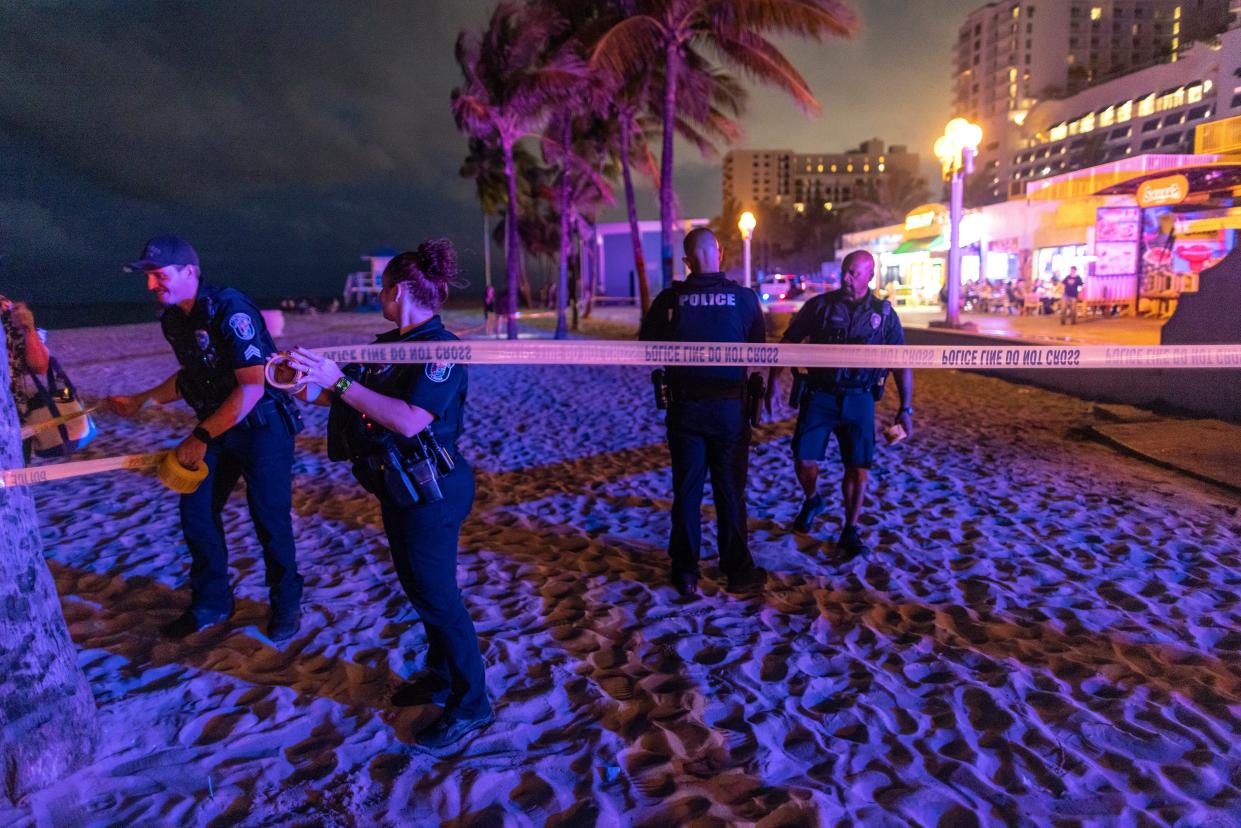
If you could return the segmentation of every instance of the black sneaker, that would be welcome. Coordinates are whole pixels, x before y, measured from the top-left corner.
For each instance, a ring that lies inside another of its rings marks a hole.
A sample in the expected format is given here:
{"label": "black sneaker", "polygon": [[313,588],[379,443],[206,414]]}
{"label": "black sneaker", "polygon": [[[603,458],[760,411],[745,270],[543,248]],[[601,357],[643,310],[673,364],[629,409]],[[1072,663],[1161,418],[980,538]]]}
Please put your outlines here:
{"label": "black sneaker", "polygon": [[671,580],[674,587],[680,596],[689,596],[698,594],[698,576],[692,573],[684,572],[673,572]]}
{"label": "black sneaker", "polygon": [[802,507],[793,523],[793,530],[805,533],[811,530],[814,520],[825,510],[826,506],[821,496],[815,495],[804,500]]}
{"label": "black sneaker", "polygon": [[842,530],[836,545],[836,552],[839,559],[843,562],[849,561],[859,556],[868,556],[871,551],[870,547],[863,541],[856,526],[847,524]]}
{"label": "black sneaker", "polygon": [[294,637],[300,629],[300,605],[293,605],[289,607],[273,607],[269,615],[267,627],[267,636],[273,642],[284,642]]}
{"label": "black sneaker", "polygon": [[441,677],[429,672],[424,672],[413,677],[411,681],[402,684],[390,697],[391,704],[396,707],[407,707],[431,704],[442,704],[446,700],[449,683]]}
{"label": "black sneaker", "polygon": [[739,573],[727,575],[726,590],[731,593],[748,593],[758,591],[764,587],[766,582],[767,569],[757,566],[752,566]]}
{"label": "black sneaker", "polygon": [[226,608],[219,611],[203,611],[192,608],[188,609],[179,617],[161,627],[161,633],[166,637],[180,639],[205,629],[230,618],[234,610],[234,603],[230,600]]}
{"label": "black sneaker", "polygon": [[454,711],[447,711],[432,725],[417,736],[417,747],[425,751],[436,752],[442,751],[454,746],[469,734],[493,723],[496,718],[494,711],[489,711],[485,716],[477,718],[463,718]]}

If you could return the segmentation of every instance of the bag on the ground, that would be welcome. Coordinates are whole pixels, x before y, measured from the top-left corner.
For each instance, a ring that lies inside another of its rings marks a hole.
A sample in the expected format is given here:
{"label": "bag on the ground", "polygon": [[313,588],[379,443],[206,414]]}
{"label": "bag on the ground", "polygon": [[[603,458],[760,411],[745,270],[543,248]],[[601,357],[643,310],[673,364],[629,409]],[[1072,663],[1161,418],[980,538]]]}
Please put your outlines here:
{"label": "bag on the ground", "polygon": [[97,429],[92,417],[86,413],[80,398],[68,377],[54,358],[50,359],[45,381],[31,371],[30,376],[34,383],[37,393],[30,401],[22,421],[23,426],[34,427],[46,422],[63,417],[68,418],[57,425],[39,429],[32,437],[34,453],[40,457],[64,457],[86,446],[97,435]]}

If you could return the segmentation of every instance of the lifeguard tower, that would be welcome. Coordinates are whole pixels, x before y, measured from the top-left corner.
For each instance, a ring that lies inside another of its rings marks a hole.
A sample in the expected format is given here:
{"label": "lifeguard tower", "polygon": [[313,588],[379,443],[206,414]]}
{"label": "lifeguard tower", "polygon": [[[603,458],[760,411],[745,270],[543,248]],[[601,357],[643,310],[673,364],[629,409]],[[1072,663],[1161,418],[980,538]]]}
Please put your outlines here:
{"label": "lifeguard tower", "polygon": [[343,291],[343,303],[345,307],[369,304],[377,300],[382,287],[381,276],[385,266],[400,252],[390,248],[380,248],[360,257],[369,266],[365,269],[348,274]]}

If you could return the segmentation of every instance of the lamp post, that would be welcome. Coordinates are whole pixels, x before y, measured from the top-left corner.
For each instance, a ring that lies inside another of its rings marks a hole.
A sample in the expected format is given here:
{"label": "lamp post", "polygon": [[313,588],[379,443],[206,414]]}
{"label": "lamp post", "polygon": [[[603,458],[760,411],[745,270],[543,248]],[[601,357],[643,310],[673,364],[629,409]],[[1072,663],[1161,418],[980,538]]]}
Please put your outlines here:
{"label": "lamp post", "polygon": [[756,219],[752,212],[746,211],[739,217],[738,226],[743,240],[744,278],[743,285],[747,288],[752,288],[751,265],[751,240],[756,224]]}
{"label": "lamp post", "polygon": [[937,138],[933,150],[941,163],[945,180],[950,181],[951,190],[950,211],[950,242],[945,326],[952,328],[960,327],[961,259],[960,238],[960,227],[963,210],[964,177],[973,172],[975,155],[982,138],[981,127],[962,118],[954,118],[947,124],[944,135]]}

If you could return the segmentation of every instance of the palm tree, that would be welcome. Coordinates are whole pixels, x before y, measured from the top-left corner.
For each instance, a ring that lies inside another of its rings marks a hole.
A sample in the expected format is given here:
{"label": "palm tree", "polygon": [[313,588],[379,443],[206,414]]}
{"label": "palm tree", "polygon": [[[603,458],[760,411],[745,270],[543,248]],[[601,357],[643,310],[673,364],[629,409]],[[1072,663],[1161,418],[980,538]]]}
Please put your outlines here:
{"label": "palm tree", "polygon": [[[29,490],[21,487],[0,487],[0,608],[0,765],[5,771],[0,790],[0,802],[14,802],[61,779],[91,760],[98,735],[94,698],[82,672],[41,547],[37,515]],[[6,336],[0,330],[0,469],[21,468],[20,428],[10,387]]]}
{"label": "palm tree", "polygon": [[[653,88],[662,86],[660,72],[651,72],[613,79],[608,97],[610,114],[618,127],[618,152],[622,173],[641,311],[644,315],[649,308],[651,299],[637,215],[632,172],[635,166],[647,178],[656,182],[658,167],[650,148],[657,136],[660,121],[658,98],[652,95]],[[677,134],[694,145],[705,158],[717,155],[715,141],[730,143],[740,138],[740,129],[735,120],[745,110],[746,91],[729,75],[695,59],[687,61],[677,93],[685,105],[679,108],[675,120]]]}
{"label": "palm tree", "polygon": [[893,168],[859,198],[855,199],[842,209],[844,223],[852,230],[857,231],[902,223],[909,212],[929,201],[930,195],[926,180],[903,168]]}
{"label": "palm tree", "polygon": [[765,35],[799,35],[821,40],[828,36],[849,36],[856,30],[856,17],[844,0],[620,0],[621,19],[596,43],[591,64],[605,68],[616,77],[649,72],[655,66],[662,72],[662,154],[660,166],[661,266],[665,286],[671,282],[673,270],[672,232],[674,223],[673,150],[677,116],[685,102],[678,94],[678,85],[686,65],[695,59],[707,63],[700,52],[705,47],[755,78],[785,90],[804,111],[815,112],[819,105],[801,75]]}
{"label": "palm tree", "polygon": [[513,162],[514,147],[526,136],[537,134],[549,113],[549,109],[580,81],[585,73],[584,66],[564,51],[548,57],[547,45],[564,23],[550,15],[525,12],[508,3],[499,4],[483,33],[462,32],[457,41],[455,55],[464,77],[464,83],[452,91],[452,111],[458,127],[469,136],[500,146],[507,187],[506,221],[506,267],[510,340],[518,337],[516,316],[521,247],[518,233],[517,178]]}
{"label": "palm tree", "polygon": [[545,144],[545,157],[558,165],[560,178],[560,264],[558,288],[558,316],[556,339],[567,336],[566,310],[569,293],[569,273],[573,234],[584,214],[595,215],[601,205],[614,203],[614,197],[607,181],[611,174],[611,124],[592,111],[576,116],[570,111],[564,111],[553,119],[553,130],[561,140]]}
{"label": "palm tree", "polygon": [[491,238],[489,225],[491,217],[504,212],[507,200],[507,183],[504,173],[502,156],[498,148],[480,139],[470,138],[469,143],[469,152],[459,171],[461,177],[474,180],[483,217],[483,231],[485,286],[491,286]]}

